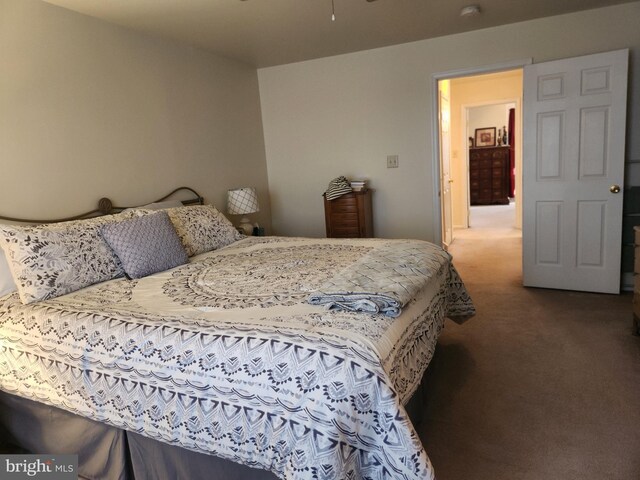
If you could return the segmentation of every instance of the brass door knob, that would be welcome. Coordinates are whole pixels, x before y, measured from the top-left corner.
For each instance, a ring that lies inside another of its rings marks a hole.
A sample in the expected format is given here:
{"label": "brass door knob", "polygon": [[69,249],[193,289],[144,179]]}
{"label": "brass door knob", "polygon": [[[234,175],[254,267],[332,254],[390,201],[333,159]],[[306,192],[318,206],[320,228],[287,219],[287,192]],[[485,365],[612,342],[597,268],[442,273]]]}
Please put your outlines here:
{"label": "brass door knob", "polygon": [[621,189],[619,185],[611,185],[609,189],[611,193],[612,193],[616,194],[620,192]]}

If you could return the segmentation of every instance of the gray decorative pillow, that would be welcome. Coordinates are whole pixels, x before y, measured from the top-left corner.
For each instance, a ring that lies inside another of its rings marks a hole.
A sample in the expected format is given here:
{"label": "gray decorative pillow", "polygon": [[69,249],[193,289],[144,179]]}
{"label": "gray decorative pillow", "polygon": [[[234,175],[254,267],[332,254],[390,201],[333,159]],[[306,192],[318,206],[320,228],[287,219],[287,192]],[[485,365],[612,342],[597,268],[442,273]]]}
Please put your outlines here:
{"label": "gray decorative pillow", "polygon": [[83,220],[36,226],[0,225],[0,240],[21,299],[24,304],[56,297],[75,291],[93,284],[109,280],[122,275],[123,271],[118,259],[100,235],[99,230],[102,225],[118,221],[120,217],[116,215]]}
{"label": "gray decorative pillow", "polygon": [[212,205],[196,205],[176,208],[166,210],[189,256],[192,256],[221,248],[243,238],[244,238],[227,218]]}
{"label": "gray decorative pillow", "polygon": [[188,257],[172,223],[165,211],[133,218],[113,224],[103,226],[101,230],[103,237],[119,258],[126,274],[130,278],[141,278],[148,275],[173,268],[188,262]]}

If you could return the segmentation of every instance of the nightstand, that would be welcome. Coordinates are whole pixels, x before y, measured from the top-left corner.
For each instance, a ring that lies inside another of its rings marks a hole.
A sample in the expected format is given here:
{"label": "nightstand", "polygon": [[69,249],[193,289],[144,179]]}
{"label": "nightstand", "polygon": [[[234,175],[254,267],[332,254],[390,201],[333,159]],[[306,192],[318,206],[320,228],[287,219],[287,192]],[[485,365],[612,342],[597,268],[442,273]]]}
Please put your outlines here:
{"label": "nightstand", "polygon": [[372,202],[372,191],[369,189],[359,191],[355,191],[341,196],[335,199],[331,200],[324,199],[326,230],[326,236],[329,238],[368,238],[373,237]]}

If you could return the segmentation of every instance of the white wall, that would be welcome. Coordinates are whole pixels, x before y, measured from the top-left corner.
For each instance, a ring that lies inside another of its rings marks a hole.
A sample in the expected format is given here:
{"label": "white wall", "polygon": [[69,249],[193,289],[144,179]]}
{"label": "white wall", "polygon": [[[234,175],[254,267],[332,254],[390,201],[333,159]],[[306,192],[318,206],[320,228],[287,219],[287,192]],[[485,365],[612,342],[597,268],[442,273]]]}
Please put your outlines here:
{"label": "white wall", "polygon": [[65,216],[95,208],[100,197],[108,196],[118,205],[139,204],[154,200],[178,186],[191,186],[222,209],[226,209],[226,189],[250,184],[258,188],[262,210],[257,218],[270,227],[270,211],[257,75],[255,68],[201,50],[141,34],[35,0],[0,0],[0,215],[43,218]]}
{"label": "white wall", "polygon": [[[258,70],[274,229],[277,234],[325,236],[321,194],[330,180],[339,175],[368,177],[374,190],[374,227],[377,237],[412,237],[434,240],[432,163],[433,157],[432,121],[433,117],[432,92],[434,74],[532,57],[537,62],[630,47],[629,106],[627,160],[640,160],[640,37],[637,25],[640,18],[640,1],[606,8],[553,17],[390,47]],[[386,169],[386,155],[399,154],[399,169]]]}
{"label": "white wall", "polygon": [[468,127],[468,137],[475,137],[475,130],[479,128],[495,127],[497,137],[501,129],[508,124],[508,110],[506,107],[507,104],[499,104],[495,105],[490,105],[474,107],[469,108]]}

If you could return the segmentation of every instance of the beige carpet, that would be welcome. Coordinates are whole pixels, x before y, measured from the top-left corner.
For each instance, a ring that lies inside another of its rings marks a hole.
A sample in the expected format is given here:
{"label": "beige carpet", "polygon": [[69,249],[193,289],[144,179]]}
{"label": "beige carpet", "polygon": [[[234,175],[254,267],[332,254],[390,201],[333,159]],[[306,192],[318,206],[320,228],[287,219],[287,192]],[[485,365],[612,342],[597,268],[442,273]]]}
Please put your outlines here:
{"label": "beige carpet", "polygon": [[437,480],[533,480],[640,479],[640,337],[631,335],[631,295],[616,296],[538,289],[526,289],[521,286],[521,240],[518,232],[502,222],[497,226],[485,226],[458,233],[451,249],[455,263],[477,306],[478,315],[463,325],[447,322],[427,378],[429,392],[424,420],[418,429],[435,468]]}

